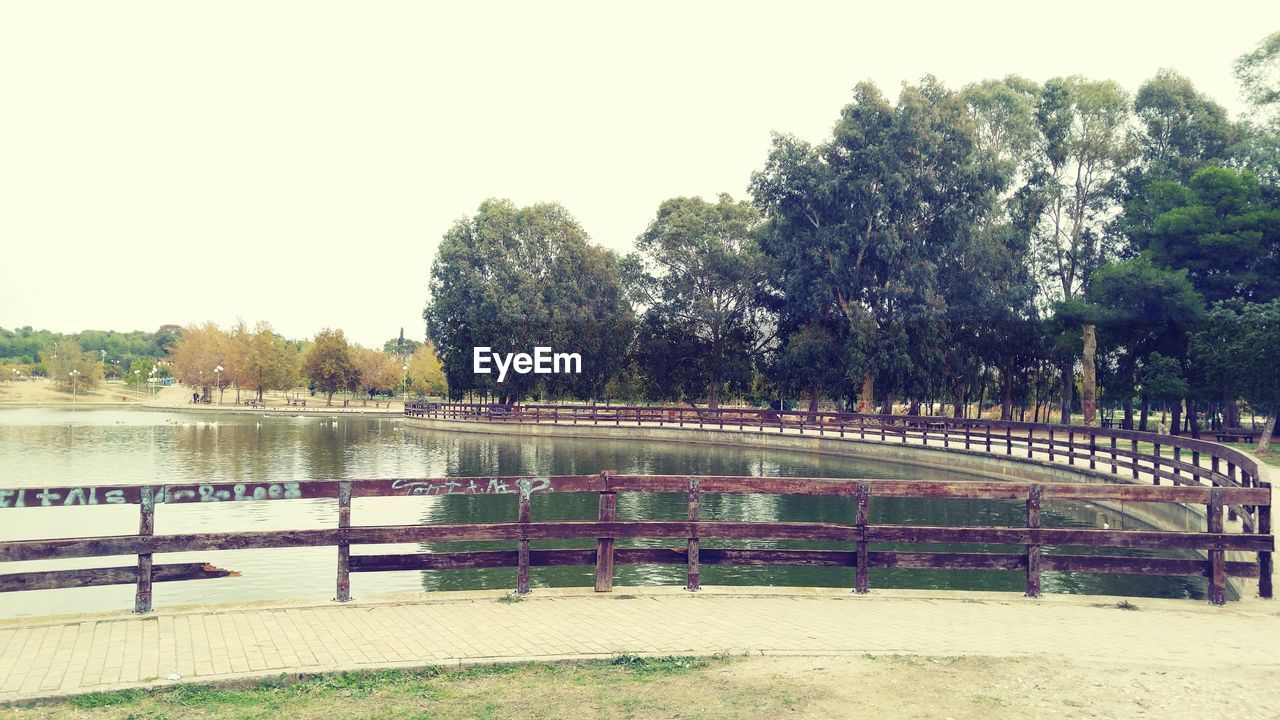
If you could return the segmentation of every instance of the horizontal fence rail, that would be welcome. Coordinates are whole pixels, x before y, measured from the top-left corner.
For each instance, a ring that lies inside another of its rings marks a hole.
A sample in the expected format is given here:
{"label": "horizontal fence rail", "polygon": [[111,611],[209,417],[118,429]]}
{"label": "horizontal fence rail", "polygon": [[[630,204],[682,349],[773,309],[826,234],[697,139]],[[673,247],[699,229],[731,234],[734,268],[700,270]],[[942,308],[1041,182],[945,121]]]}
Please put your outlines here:
{"label": "horizontal fence rail", "polygon": [[[1136,431],[1079,426],[938,417],[724,407],[539,404],[491,404],[435,402],[409,402],[404,409],[406,417],[439,420],[503,423],[687,428],[807,434],[865,442],[891,443],[1004,456],[1013,460],[1058,462],[1092,472],[1158,485],[1204,485],[1222,487],[1258,487],[1260,474],[1254,458],[1232,447],[1193,438]],[[1258,519],[1243,506],[1232,504],[1228,507],[1229,519],[1240,519],[1252,530]]]}
{"label": "horizontal fence rail", "polygon": [[[137,555],[137,566],[0,574],[0,592],[136,583],[135,612],[152,610],[152,583],[229,577],[238,574],[203,563],[152,564],[155,553],[324,546],[337,547],[336,601],[350,600],[350,572],[516,567],[516,593],[530,592],[530,567],[594,564],[596,591],[611,591],[616,564],[659,563],[687,565],[686,588],[699,589],[701,564],[849,567],[854,590],[868,592],[870,568],[911,568],[1024,571],[1026,595],[1039,597],[1043,570],[1207,577],[1211,603],[1226,603],[1226,577],[1257,578],[1260,596],[1272,596],[1271,485],[1218,487],[1206,485],[1122,485],[1089,483],[953,482],[793,477],[638,475],[603,473],[593,475],[407,478],[120,486],[77,486],[0,489],[0,509],[126,504],[140,506],[139,533],[131,535],[0,541],[0,562]],[[154,530],[156,507],[167,504],[267,502],[317,498],[337,500],[336,528],[157,535]],[[1205,505],[1207,519],[1203,531],[1124,530],[1041,527],[1040,511],[1043,500],[1105,501]],[[376,526],[352,524],[353,501],[359,497],[497,495],[515,498],[513,522]],[[876,498],[1016,500],[1025,503],[1025,523],[1015,527],[928,526],[871,524],[869,510]],[[728,521],[703,518],[700,499],[706,494],[810,495],[854,498],[855,510],[846,523]],[[688,515],[684,520],[620,520],[617,516],[617,493],[679,493],[688,497]],[[600,511],[595,521],[533,521],[530,498],[547,493],[597,493]],[[351,554],[352,545],[506,540],[515,544],[512,550],[394,554]],[[1173,549],[1203,552],[1205,560],[1042,553],[1044,546],[1060,547]],[[844,550],[818,550],[700,547],[703,539],[843,542]],[[1017,545],[1017,552],[929,552],[928,545],[955,543]],[[679,539],[681,548],[614,548],[618,538]],[[1247,508],[1258,521],[1233,533],[1222,522],[1228,506]],[[567,539],[595,540],[594,547],[575,549],[533,549],[530,542]],[[870,543],[898,543],[925,546],[911,551],[870,549]]]}

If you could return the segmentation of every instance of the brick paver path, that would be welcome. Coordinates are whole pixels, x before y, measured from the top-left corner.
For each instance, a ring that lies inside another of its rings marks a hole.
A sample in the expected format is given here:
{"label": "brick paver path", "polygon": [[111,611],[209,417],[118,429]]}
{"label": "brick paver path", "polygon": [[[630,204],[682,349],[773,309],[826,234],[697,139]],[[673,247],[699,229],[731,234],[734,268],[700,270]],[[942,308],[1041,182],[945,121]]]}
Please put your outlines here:
{"label": "brick paver path", "polygon": [[0,702],[133,686],[216,680],[342,669],[577,657],[605,657],[624,652],[660,654],[779,653],[822,655],[861,653],[1010,656],[1046,655],[1084,662],[1092,660],[1150,665],[1196,665],[1214,673],[1245,665],[1280,668],[1280,603],[1248,599],[1220,609],[1192,600],[1137,600],[1140,611],[1117,610],[1110,598],[1059,596],[1037,601],[996,593],[941,594],[924,591],[880,591],[864,597],[840,590],[707,589],[695,595],[674,588],[618,589],[608,595],[576,590],[540,590],[523,602],[504,603],[495,592],[447,593],[351,602],[177,609],[144,616],[121,615],[86,618],[31,619],[0,623]]}

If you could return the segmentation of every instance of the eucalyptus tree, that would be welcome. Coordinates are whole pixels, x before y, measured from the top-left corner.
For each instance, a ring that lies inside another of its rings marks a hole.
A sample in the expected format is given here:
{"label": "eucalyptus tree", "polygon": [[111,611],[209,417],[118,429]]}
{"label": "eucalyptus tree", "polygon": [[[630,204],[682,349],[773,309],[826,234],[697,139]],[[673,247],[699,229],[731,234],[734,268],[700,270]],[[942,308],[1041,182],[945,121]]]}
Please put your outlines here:
{"label": "eucalyptus tree", "polygon": [[970,252],[977,219],[988,213],[997,178],[990,165],[980,162],[975,148],[974,125],[961,98],[930,77],[904,88],[895,106],[871,83],[859,83],[828,141],[815,148],[783,135],[776,137],[765,169],[753,176],[752,192],[769,219],[764,248],[774,263],[770,278],[779,295],[781,326],[794,334],[809,328],[809,337],[841,346],[821,349],[825,356],[842,359],[840,376],[860,381],[859,410],[867,413],[882,396],[884,408],[891,409],[893,390],[920,393],[944,364],[944,347],[949,328],[944,290],[939,287],[940,268],[959,267]]}
{"label": "eucalyptus tree", "polygon": [[440,356],[450,394],[459,398],[465,391],[492,392],[503,404],[519,400],[534,391],[542,375],[510,373],[499,383],[495,374],[476,374],[473,367],[473,348],[490,347],[494,353],[527,353],[541,345],[563,352],[579,352],[582,357],[581,378],[567,378],[552,387],[584,397],[595,396],[622,365],[632,330],[631,311],[624,296],[618,258],[613,253],[592,244],[585,230],[560,204],[544,203],[521,208],[506,200],[489,199],[482,203],[474,216],[459,220],[444,236],[432,266],[429,283],[430,300],[424,312],[428,336]]}
{"label": "eucalyptus tree", "polygon": [[[1115,236],[1107,232],[1107,224],[1117,213],[1123,175],[1134,153],[1126,131],[1130,117],[1129,97],[1114,81],[1092,81],[1076,76],[1050,79],[1043,87],[1035,110],[1037,138],[1023,194],[1031,242],[1030,249],[1036,268],[1044,307],[1058,300],[1072,300],[1086,292],[1093,271],[1115,254]],[[1096,344],[1096,326],[1087,322],[1080,327],[1085,352],[1081,353],[1084,368],[1083,403],[1086,423],[1094,424],[1096,406],[1094,358],[1090,351]],[[1069,423],[1076,352],[1064,353],[1060,360],[1062,422]]]}
{"label": "eucalyptus tree", "polygon": [[[670,338],[673,332],[687,335],[689,340],[679,343],[690,371],[696,369],[709,407],[718,407],[723,386],[730,380],[742,381],[742,372],[734,372],[760,353],[773,336],[772,322],[760,301],[760,289],[765,280],[766,265],[756,237],[761,216],[751,204],[722,193],[714,204],[697,197],[673,198],[662,202],[653,221],[637,240],[637,253],[630,259],[632,295],[645,309],[648,338]],[[686,400],[702,395],[685,386]]]}

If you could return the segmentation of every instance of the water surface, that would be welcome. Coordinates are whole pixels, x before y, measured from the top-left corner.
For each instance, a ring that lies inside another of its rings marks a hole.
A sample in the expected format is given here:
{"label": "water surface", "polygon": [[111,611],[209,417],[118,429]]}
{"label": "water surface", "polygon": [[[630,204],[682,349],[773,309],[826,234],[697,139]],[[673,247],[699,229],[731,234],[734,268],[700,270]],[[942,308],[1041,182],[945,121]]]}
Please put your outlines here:
{"label": "water surface", "polygon": [[[852,478],[948,479],[947,472],[877,461],[766,449],[643,441],[499,436],[424,430],[391,418],[224,415],[123,410],[12,409],[0,411],[0,488],[141,483],[239,482],[345,478],[623,473],[809,476]],[[336,549],[330,547],[157,554],[156,563],[202,561],[242,572],[238,578],[155,584],[156,606],[235,600],[333,596]],[[336,526],[336,501],[319,499],[237,504],[159,506],[156,516],[156,533],[322,528]],[[355,525],[504,521],[515,520],[515,496],[356,498],[352,518]],[[138,506],[0,509],[0,540],[136,533]],[[701,515],[708,520],[852,522],[853,499],[804,496],[705,495]],[[872,523],[1021,526],[1025,518],[1021,501],[872,499]],[[515,587],[514,569],[353,573],[352,596],[418,590]],[[131,585],[0,594],[0,617],[131,608]],[[1202,598],[1202,579],[1045,572],[1044,591]],[[914,587],[1019,591],[1023,585],[1021,572],[871,569],[871,587]],[[852,569],[703,565],[703,583],[852,587]],[[1128,517],[1083,503],[1051,502],[1041,510],[1045,527],[1144,527]],[[619,497],[619,519],[680,519],[686,515],[684,495],[623,493]],[[597,494],[547,494],[532,498],[533,519],[593,519],[597,511]],[[616,584],[684,584],[683,565],[618,566]],[[354,555],[431,550],[510,549],[511,542],[354,546]],[[0,573],[37,569],[130,565],[134,556],[0,564]],[[592,567],[533,568],[533,586],[591,585]],[[851,549],[835,543],[756,542],[738,546]],[[533,548],[590,547],[590,541],[533,542]],[[619,545],[671,546],[679,541],[619,541]],[[975,546],[952,546],[928,549],[973,550]]]}

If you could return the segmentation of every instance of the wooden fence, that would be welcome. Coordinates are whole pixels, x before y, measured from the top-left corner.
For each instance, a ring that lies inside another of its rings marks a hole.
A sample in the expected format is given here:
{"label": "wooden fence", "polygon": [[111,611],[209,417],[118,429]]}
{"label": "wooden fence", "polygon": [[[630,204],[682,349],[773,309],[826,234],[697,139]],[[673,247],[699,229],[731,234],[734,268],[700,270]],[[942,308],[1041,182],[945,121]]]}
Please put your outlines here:
{"label": "wooden fence", "polygon": [[[133,566],[0,574],[0,592],[137,583],[135,612],[152,610],[152,583],[225,577],[234,573],[199,563],[152,564],[155,553],[324,546],[337,548],[336,600],[350,600],[349,573],[404,570],[516,567],[516,593],[528,593],[532,566],[595,565],[595,590],[610,591],[616,563],[674,563],[687,565],[687,589],[698,590],[703,564],[831,566],[848,568],[856,592],[869,590],[869,568],[917,568],[1025,571],[1025,594],[1039,597],[1043,570],[1207,577],[1211,603],[1226,603],[1226,577],[1258,578],[1260,596],[1272,596],[1271,489],[1265,482],[1256,487],[1000,482],[953,482],[772,477],[721,477],[604,474],[539,477],[459,477],[304,481],[300,482],[0,489],[0,509],[11,512],[30,507],[129,504],[140,506],[139,533],[131,535],[0,541],[0,562],[137,555]],[[322,529],[155,535],[154,522],[157,506],[184,503],[268,502],[312,498],[336,499],[336,527]],[[1040,505],[1047,500],[1175,503],[1207,506],[1207,522],[1203,532],[1053,528],[1041,526]],[[513,522],[379,526],[353,525],[353,500],[364,497],[460,495],[511,495],[514,505]],[[966,527],[871,524],[869,510],[877,498],[1020,500],[1025,503],[1025,522],[1017,527]],[[746,522],[703,519],[700,506],[703,494],[853,496],[856,509],[846,522]],[[688,498],[688,517],[676,522],[617,518],[617,493],[683,493]],[[530,498],[539,493],[598,493],[599,511],[596,521],[533,521]],[[506,541],[514,544],[511,550],[352,555],[352,545],[459,542]],[[1061,547],[1177,549],[1205,552],[1205,560],[1057,553]],[[841,550],[701,548],[701,540],[824,541],[845,544]],[[928,545],[966,543],[1018,546],[1010,552],[930,552]],[[1237,505],[1257,518],[1256,526],[1232,533],[1224,528],[1225,507]],[[683,540],[679,548],[615,548],[617,538],[655,538]],[[531,541],[590,538],[595,546],[578,549],[531,549]],[[913,551],[871,550],[871,543],[895,543],[925,546]],[[1226,552],[1255,553],[1253,561],[1226,560]]]}
{"label": "wooden fence", "polygon": [[[685,406],[632,406],[520,404],[507,405],[429,402],[411,402],[405,406],[406,417],[472,422],[692,428],[759,432],[800,433],[865,442],[906,444],[950,450],[1002,455],[1010,459],[1061,462],[1070,466],[1152,484],[1203,485],[1218,487],[1259,487],[1259,469],[1253,457],[1225,445],[1198,439],[1127,430],[1078,426],[937,417],[731,408],[710,409]],[[1258,518],[1234,502],[1228,509],[1231,521],[1240,516],[1249,531],[1257,528]]]}

